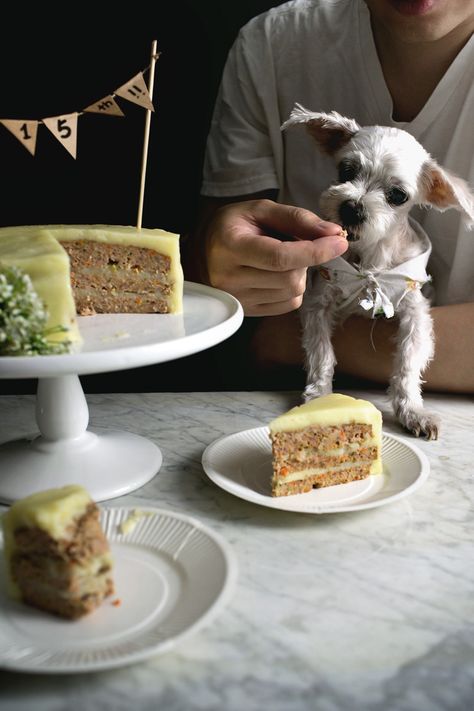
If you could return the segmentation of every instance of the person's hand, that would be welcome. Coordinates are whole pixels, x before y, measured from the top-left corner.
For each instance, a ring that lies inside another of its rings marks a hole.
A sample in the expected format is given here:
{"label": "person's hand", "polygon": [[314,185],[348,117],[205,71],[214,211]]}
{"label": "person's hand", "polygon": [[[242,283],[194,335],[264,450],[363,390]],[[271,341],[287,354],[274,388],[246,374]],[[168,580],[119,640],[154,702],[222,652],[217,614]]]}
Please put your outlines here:
{"label": "person's hand", "polygon": [[[241,303],[247,316],[261,316],[283,314],[297,309],[301,304],[306,284],[306,272],[308,267],[324,263],[345,252],[348,246],[341,227],[333,223],[323,222],[309,210],[280,204],[264,199],[229,204],[217,210],[207,229],[207,267],[210,285],[233,294]],[[294,241],[285,241],[272,237],[272,233],[280,233],[294,238]]]}

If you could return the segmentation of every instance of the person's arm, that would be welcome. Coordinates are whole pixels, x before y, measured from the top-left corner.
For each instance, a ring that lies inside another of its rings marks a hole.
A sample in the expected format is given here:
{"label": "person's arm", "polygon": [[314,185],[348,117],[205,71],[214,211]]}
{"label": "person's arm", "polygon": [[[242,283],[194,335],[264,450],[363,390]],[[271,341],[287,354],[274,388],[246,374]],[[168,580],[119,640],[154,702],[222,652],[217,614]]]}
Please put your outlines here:
{"label": "person's arm", "polygon": [[[474,303],[465,303],[433,307],[431,313],[433,319],[435,338],[435,355],[423,376],[425,390],[442,391],[462,393],[474,393]],[[339,327],[334,335],[334,342],[340,370],[348,374],[385,383],[391,374],[392,358],[395,346],[397,323],[378,319],[375,323],[359,317],[350,319]]]}
{"label": "person's arm", "polygon": [[[431,309],[435,335],[435,355],[423,377],[425,390],[470,394],[474,393],[474,302],[435,307]],[[356,316],[351,316],[334,331],[333,340],[336,353],[338,371],[362,379],[387,385],[391,372],[397,322],[384,319],[371,320]],[[261,366],[296,365],[303,367],[303,353],[301,343],[301,330],[298,313],[291,313],[271,319],[264,319],[254,337],[253,346],[254,357]]]}

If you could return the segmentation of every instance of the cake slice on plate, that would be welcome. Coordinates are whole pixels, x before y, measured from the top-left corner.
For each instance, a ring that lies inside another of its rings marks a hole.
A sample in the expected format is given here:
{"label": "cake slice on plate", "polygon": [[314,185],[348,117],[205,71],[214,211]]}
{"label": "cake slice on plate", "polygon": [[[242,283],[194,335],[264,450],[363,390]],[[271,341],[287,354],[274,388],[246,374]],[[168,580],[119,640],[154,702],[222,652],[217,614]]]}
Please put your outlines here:
{"label": "cake slice on plate", "polygon": [[379,410],[370,402],[340,394],[331,394],[313,400],[292,409],[270,422],[269,426],[272,449],[273,474],[272,479],[272,497],[309,492],[313,488],[325,487],[366,478],[371,474],[382,474],[381,448],[382,426],[382,416]]}
{"label": "cake slice on plate", "polygon": [[84,487],[74,485],[35,493],[14,503],[2,518],[5,552],[10,596],[33,606],[65,618],[74,619],[92,611],[101,604],[105,597],[113,593],[112,562],[109,545],[99,520],[99,510]]}

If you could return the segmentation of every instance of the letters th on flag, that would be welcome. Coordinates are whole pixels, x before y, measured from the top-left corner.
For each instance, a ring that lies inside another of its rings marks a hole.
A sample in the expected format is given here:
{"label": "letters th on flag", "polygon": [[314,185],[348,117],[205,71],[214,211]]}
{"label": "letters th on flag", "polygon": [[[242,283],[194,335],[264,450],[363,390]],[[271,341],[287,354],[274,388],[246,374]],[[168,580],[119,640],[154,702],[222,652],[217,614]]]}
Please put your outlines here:
{"label": "letters th on flag", "polygon": [[124,116],[124,114],[117,103],[111,94],[92,104],[83,110],[86,113],[95,113],[111,115],[118,116]]}

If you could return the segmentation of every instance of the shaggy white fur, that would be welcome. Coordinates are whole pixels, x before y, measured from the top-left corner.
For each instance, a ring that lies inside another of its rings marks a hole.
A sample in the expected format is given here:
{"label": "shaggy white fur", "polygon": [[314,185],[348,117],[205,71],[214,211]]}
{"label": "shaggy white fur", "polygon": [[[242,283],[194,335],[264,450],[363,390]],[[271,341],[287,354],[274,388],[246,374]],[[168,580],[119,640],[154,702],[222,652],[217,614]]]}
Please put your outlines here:
{"label": "shaggy white fur", "polygon": [[[462,211],[471,225],[474,221],[474,197],[465,181],[443,169],[410,133],[391,127],[376,126],[360,127],[355,120],[340,115],[336,112],[324,113],[312,112],[297,104],[281,130],[302,123],[322,150],[332,156],[338,165],[339,180],[321,195],[320,213],[323,218],[340,224],[347,230],[350,247],[343,257],[360,270],[376,275],[399,266],[420,254],[426,246],[420,236],[422,231],[413,228],[408,216],[413,205],[432,207],[442,211],[451,208]],[[434,353],[433,329],[429,303],[420,288],[409,288],[397,306],[398,327],[394,371],[390,381],[389,392],[395,412],[401,424],[416,436],[424,435],[429,439],[437,439],[439,426],[437,417],[424,411],[421,389],[422,375]],[[308,283],[302,308],[303,344],[306,356],[307,382],[303,397],[308,400],[331,392],[336,361],[331,341],[334,325],[354,312],[371,317],[355,299],[352,303],[343,302],[336,280],[330,280],[320,289],[320,277],[314,269],[308,276]]]}

